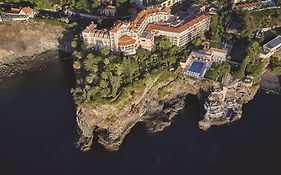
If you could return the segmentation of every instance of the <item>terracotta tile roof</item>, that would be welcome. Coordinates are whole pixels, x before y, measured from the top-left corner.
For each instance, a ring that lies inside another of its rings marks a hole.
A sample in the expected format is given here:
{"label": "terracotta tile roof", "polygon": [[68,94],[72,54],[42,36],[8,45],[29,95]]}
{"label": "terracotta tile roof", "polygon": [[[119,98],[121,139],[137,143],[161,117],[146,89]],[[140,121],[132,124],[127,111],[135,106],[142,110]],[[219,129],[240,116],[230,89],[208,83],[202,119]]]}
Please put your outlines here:
{"label": "terracotta tile roof", "polygon": [[97,25],[94,23],[93,23],[88,26],[86,28],[83,32],[85,33],[89,33],[94,29],[96,29]]}
{"label": "terracotta tile roof", "polygon": [[117,21],[111,29],[110,31],[113,32],[117,32],[120,27],[122,24],[122,22],[121,21]]}
{"label": "terracotta tile roof", "polygon": [[146,30],[150,33],[151,31],[156,30],[165,31],[169,32],[180,33],[186,30],[192,26],[198,23],[203,20],[204,20],[210,17],[210,15],[208,14],[202,14],[193,19],[180,26],[176,27],[168,26],[169,25],[157,24],[149,24]]}
{"label": "terracotta tile roof", "polygon": [[20,9],[18,8],[11,8],[9,12],[9,13],[13,13],[16,14],[20,13]]}
{"label": "terracotta tile roof", "polygon": [[33,11],[33,9],[29,7],[25,7],[20,10],[22,11],[26,14],[31,14]]}
{"label": "terracotta tile roof", "polygon": [[33,9],[29,7],[24,7],[22,8],[11,8],[9,12],[10,13],[19,14],[21,11],[26,14],[29,14],[33,12]]}
{"label": "terracotta tile roof", "polygon": [[135,40],[131,37],[127,35],[122,36],[119,40],[119,44],[118,42],[119,46],[124,46],[133,44],[137,41]]}
{"label": "terracotta tile roof", "polygon": [[145,9],[147,10],[142,10],[133,21],[129,27],[132,30],[137,31],[137,30],[141,25],[145,18],[150,14],[152,14],[156,12],[161,12],[166,13],[170,12],[170,8],[168,7],[162,9],[158,7],[153,7],[155,8]]}
{"label": "terracotta tile roof", "polygon": [[109,34],[108,30],[102,30],[96,29],[96,27],[97,25],[93,23],[91,25],[86,28],[83,32],[84,33],[91,33],[92,35],[93,36],[103,38],[109,38]]}
{"label": "terracotta tile roof", "polygon": [[[157,12],[161,12],[166,13],[170,12],[170,8],[164,8],[162,9],[158,7],[153,7],[155,8],[145,9],[147,10],[142,10],[134,19],[129,26],[129,29],[135,31],[139,28],[142,23],[147,16],[147,15]],[[124,22],[118,21],[117,21],[115,25],[114,25],[110,31],[113,32],[117,32],[120,27]]]}
{"label": "terracotta tile roof", "polygon": [[109,5],[105,7],[105,10],[116,10],[116,7],[111,5]]}
{"label": "terracotta tile roof", "polygon": [[256,7],[262,6],[263,3],[261,2],[251,2],[247,3],[242,3],[238,4],[233,8],[238,9],[242,9]]}
{"label": "terracotta tile roof", "polygon": [[166,7],[162,9],[161,12],[165,12],[165,13],[170,11],[170,8],[168,7]]}

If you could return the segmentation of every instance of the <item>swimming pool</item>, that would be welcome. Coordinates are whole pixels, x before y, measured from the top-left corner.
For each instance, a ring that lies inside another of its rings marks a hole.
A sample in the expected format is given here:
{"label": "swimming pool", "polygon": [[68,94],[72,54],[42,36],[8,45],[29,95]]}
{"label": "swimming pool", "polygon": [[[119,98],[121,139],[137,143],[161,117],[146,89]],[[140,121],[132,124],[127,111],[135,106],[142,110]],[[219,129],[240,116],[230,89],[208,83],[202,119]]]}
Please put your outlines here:
{"label": "swimming pool", "polygon": [[193,61],[189,69],[187,70],[190,72],[196,73],[199,74],[202,72],[204,65],[204,63],[197,61]]}
{"label": "swimming pool", "polygon": [[271,7],[276,5],[274,1],[270,0],[266,1],[265,4],[266,6],[270,6]]}

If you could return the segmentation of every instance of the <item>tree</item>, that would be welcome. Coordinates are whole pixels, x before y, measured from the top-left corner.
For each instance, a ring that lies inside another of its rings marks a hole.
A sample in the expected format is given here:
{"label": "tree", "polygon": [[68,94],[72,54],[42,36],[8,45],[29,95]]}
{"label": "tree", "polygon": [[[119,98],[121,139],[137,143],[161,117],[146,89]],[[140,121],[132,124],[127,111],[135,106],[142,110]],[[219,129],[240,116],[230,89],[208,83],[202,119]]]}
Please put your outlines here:
{"label": "tree", "polygon": [[231,69],[231,65],[228,63],[226,63],[222,65],[218,64],[213,64],[211,67],[206,73],[205,77],[207,78],[215,81],[222,80],[223,77],[230,73]]}
{"label": "tree", "polygon": [[142,61],[146,59],[147,59],[148,55],[149,57],[149,52],[146,50],[140,47],[140,48],[137,49],[136,56],[138,60],[138,61]]}
{"label": "tree", "polygon": [[78,42],[77,44],[77,40],[73,40],[71,43],[71,45],[74,49],[77,48]]}
{"label": "tree", "polygon": [[72,55],[80,60],[81,58],[82,60],[82,52],[78,51],[74,51]]}
{"label": "tree", "polygon": [[96,98],[96,100],[99,96],[100,88],[97,86],[93,87],[91,87],[91,88],[87,90],[87,101],[89,101]]}
{"label": "tree", "polygon": [[110,50],[106,48],[102,49],[101,52],[102,56],[107,56],[110,52]]}
{"label": "tree", "polygon": [[136,62],[129,59],[126,59],[123,64],[124,69],[124,73],[128,78],[128,82],[131,83],[133,82],[134,76],[136,74],[138,74],[138,64]]}
{"label": "tree", "polygon": [[114,69],[114,73],[115,71],[116,75],[121,76],[122,75],[124,70],[122,65],[120,64],[115,64]]}
{"label": "tree", "polygon": [[95,72],[95,70],[93,69],[97,68],[94,66],[98,66],[96,64],[96,60],[94,58],[88,59],[90,58],[86,58],[83,63],[86,70],[89,71]]}
{"label": "tree", "polygon": [[90,12],[91,7],[88,2],[88,0],[78,0],[80,1],[76,1],[75,7],[80,10],[81,10],[85,11]]}
{"label": "tree", "polygon": [[170,66],[176,63],[177,59],[175,56],[169,56],[163,59],[163,63],[164,63],[168,66]]}
{"label": "tree", "polygon": [[164,38],[161,38],[159,42],[159,46],[161,50],[166,50],[172,46],[172,45],[171,41],[167,38],[163,37]]}
{"label": "tree", "polygon": [[120,87],[122,80],[123,79],[119,76],[111,76],[110,79],[111,84],[112,88],[112,89],[111,93],[112,97],[116,97],[118,90]]}
{"label": "tree", "polygon": [[210,26],[210,31],[212,35],[216,34],[218,32],[219,20],[219,16],[220,15],[216,14],[212,16]]}
{"label": "tree", "polygon": [[244,18],[244,23],[242,27],[242,31],[241,33],[242,37],[251,38],[254,31],[259,24],[256,24],[253,19],[249,12],[246,12],[244,15],[243,20]]}
{"label": "tree", "polygon": [[93,60],[94,59],[94,55],[91,53],[90,53],[87,55],[87,59],[92,59]]}
{"label": "tree", "polygon": [[243,78],[246,75],[252,75],[256,79],[261,75],[264,65],[264,64],[260,62],[258,55],[257,56],[259,49],[259,45],[257,41],[250,43],[246,52],[246,56],[242,62],[238,71],[237,73],[236,71],[236,78],[239,79]]}
{"label": "tree", "polygon": [[201,5],[205,3],[207,0],[197,0],[197,4]]}
{"label": "tree", "polygon": [[77,70],[80,70],[81,69],[81,65],[80,62],[76,61],[73,63],[73,68]]}
{"label": "tree", "polygon": [[98,0],[92,0],[92,8],[96,8],[100,5],[100,1]]}
{"label": "tree", "polygon": [[201,37],[198,37],[192,41],[192,44],[197,48],[198,48],[202,45],[202,41]]}

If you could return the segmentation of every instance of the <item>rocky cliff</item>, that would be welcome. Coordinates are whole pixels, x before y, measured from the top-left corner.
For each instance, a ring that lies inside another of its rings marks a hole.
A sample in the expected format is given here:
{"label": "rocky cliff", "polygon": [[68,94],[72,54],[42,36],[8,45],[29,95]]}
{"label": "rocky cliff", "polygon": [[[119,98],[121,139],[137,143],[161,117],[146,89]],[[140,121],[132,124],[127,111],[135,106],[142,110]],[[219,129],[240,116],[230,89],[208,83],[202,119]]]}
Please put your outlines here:
{"label": "rocky cliff", "polygon": [[[130,97],[125,101],[92,106],[90,105],[78,105],[77,114],[77,121],[80,133],[79,145],[82,151],[87,151],[92,147],[93,139],[103,145],[108,149],[113,151],[118,150],[122,142],[125,137],[135,125],[136,123],[141,122],[145,123],[149,131],[154,132],[162,131],[166,127],[170,125],[172,118],[178,114],[185,106],[185,99],[188,94],[192,94],[197,95],[202,104],[206,99],[210,91],[211,84],[203,81],[195,80],[179,73],[175,76],[165,76],[165,78],[157,76],[145,81],[145,86],[133,91]],[[257,91],[259,86],[255,85],[242,87],[243,95],[240,99],[241,105],[248,102],[253,98]],[[226,120],[213,120],[209,123],[207,129],[213,125],[221,125],[240,119],[236,118],[231,121],[226,122]]]}
{"label": "rocky cliff", "polygon": [[265,90],[265,91],[272,92],[277,94],[281,94],[281,75],[277,75],[273,73],[269,70],[267,70],[263,75],[261,81],[261,88]]}
{"label": "rocky cliff", "polygon": [[34,67],[42,66],[42,63],[46,63],[47,61],[55,59],[59,57],[58,50],[66,51],[70,50],[71,33],[65,30],[63,27],[51,25],[36,21],[18,22],[12,22],[6,22],[0,24],[0,62],[1,78],[12,75],[19,72],[30,69]]}
{"label": "rocky cliff", "polygon": [[135,124],[139,122],[144,122],[146,125],[149,131],[154,132],[160,131],[171,124],[171,119],[183,109],[185,105],[185,99],[188,94],[200,94],[199,91],[205,88],[207,89],[208,86],[198,82],[197,81],[191,82],[191,80],[185,79],[184,80],[174,76],[170,77],[165,80],[158,76],[155,77],[145,82],[145,87],[138,90],[135,90],[131,97],[125,102],[118,102],[110,104],[99,105],[95,107],[79,106],[77,110],[77,122],[81,132],[81,136],[79,142],[81,149],[85,151],[91,148],[94,136],[97,135],[98,142],[105,146],[108,150],[118,150],[124,138],[130,131]]}

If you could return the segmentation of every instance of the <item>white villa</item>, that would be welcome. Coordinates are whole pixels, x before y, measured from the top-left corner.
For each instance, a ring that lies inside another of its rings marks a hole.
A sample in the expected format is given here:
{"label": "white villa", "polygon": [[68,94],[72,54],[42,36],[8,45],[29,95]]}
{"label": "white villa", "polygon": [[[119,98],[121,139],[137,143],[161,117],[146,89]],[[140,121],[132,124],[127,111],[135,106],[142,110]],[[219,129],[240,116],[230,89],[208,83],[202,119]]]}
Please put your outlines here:
{"label": "white villa", "polygon": [[22,21],[34,18],[34,12],[32,8],[30,7],[22,7],[20,8],[12,8],[8,11],[7,11],[3,17],[3,20],[9,20],[18,21]]}

